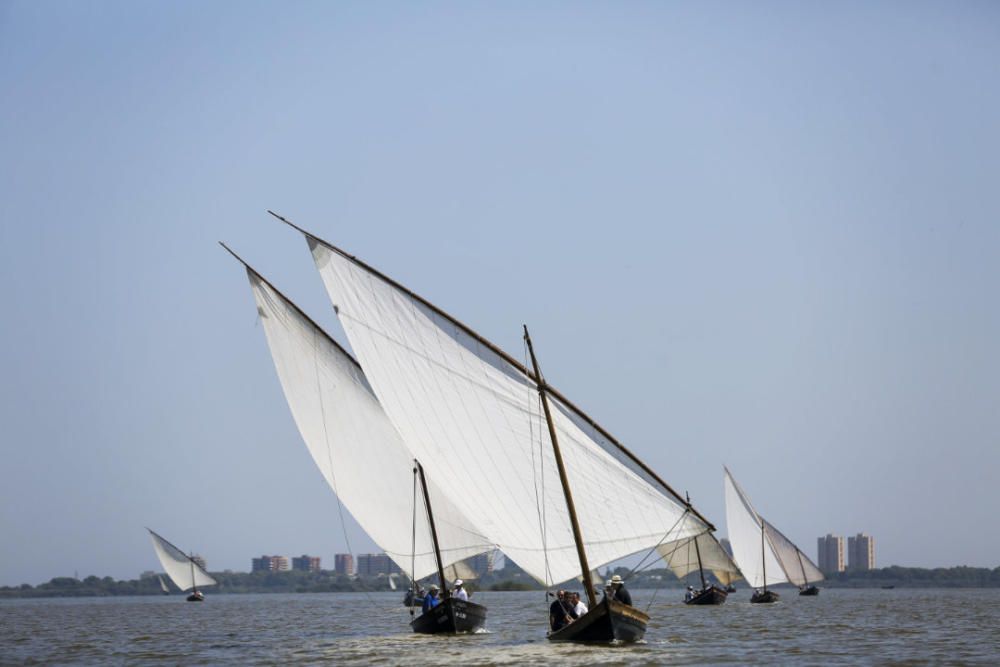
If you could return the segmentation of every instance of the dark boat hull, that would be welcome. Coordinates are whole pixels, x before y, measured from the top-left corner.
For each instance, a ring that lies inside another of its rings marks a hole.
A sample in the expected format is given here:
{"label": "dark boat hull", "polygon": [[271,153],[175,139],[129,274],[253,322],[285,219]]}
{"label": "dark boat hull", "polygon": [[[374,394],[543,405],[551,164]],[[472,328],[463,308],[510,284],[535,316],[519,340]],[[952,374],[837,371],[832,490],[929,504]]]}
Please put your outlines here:
{"label": "dark boat hull", "polygon": [[820,588],[811,585],[800,590],[799,593],[800,596],[818,596]]}
{"label": "dark boat hull", "polygon": [[775,603],[780,597],[775,591],[765,591],[760,593],[754,593],[751,598],[751,603]]}
{"label": "dark boat hull", "polygon": [[548,638],[553,641],[601,642],[608,643],[613,641],[628,642],[638,641],[643,638],[649,618],[647,614],[635,608],[606,597],[586,614],[560,629],[548,634]]}
{"label": "dark boat hull", "polygon": [[487,614],[487,608],[471,602],[448,598],[432,609],[414,619],[411,623],[412,631],[423,634],[437,634],[444,633],[453,634],[474,632],[485,625]]}
{"label": "dark boat hull", "polygon": [[720,605],[726,602],[728,594],[725,590],[711,585],[710,587],[700,592],[690,600],[684,602],[689,605]]}
{"label": "dark boat hull", "polygon": [[200,602],[204,601],[204,595],[197,591],[195,591],[187,596],[186,601],[191,602]]}

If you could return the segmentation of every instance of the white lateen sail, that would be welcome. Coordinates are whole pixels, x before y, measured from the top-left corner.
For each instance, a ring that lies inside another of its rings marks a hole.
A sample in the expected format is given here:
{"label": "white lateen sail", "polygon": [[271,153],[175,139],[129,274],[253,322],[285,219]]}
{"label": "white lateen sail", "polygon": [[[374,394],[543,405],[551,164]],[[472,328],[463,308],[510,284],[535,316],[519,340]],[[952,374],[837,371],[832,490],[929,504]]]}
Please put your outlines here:
{"label": "white lateen sail", "polygon": [[[326,243],[306,234],[316,265],[350,341],[385,412],[407,446],[421,460],[433,461],[438,475],[449,481],[444,491],[503,552],[540,582],[554,584],[580,575],[580,563],[533,373],[491,344],[412,293]],[[586,416],[550,387],[548,393],[554,424],[573,494],[584,544],[592,569],[631,554],[654,548],[666,537],[677,540],[707,532],[709,525],[687,513],[683,504]]]}
{"label": "white lateen sail", "polygon": [[742,578],[739,568],[712,533],[706,532],[695,537],[666,541],[656,549],[665,563],[679,579],[699,570],[699,565],[705,573],[711,572],[719,582],[727,586]]}
{"label": "white lateen sail", "polygon": [[801,586],[822,580],[823,576],[816,566],[792,543],[758,514],[745,493],[726,468],[724,481],[728,537],[733,549],[733,557],[750,586],[757,588],[788,582]]}
{"label": "white lateen sail", "polygon": [[[331,488],[370,537],[410,578],[419,579],[438,571],[421,491],[414,494],[414,455],[406,447],[384,413],[358,363],[306,315],[251,268],[246,269],[273,361],[292,415],[311,456]],[[439,489],[452,482],[451,473],[439,467],[436,460],[424,464],[432,507],[444,565],[496,548]],[[415,499],[418,504],[415,551],[413,525]]]}
{"label": "white lateen sail", "polygon": [[166,574],[180,590],[184,591],[194,588],[200,588],[217,584],[216,580],[209,575],[201,566],[168,541],[153,531],[147,528],[151,537],[155,552]]}

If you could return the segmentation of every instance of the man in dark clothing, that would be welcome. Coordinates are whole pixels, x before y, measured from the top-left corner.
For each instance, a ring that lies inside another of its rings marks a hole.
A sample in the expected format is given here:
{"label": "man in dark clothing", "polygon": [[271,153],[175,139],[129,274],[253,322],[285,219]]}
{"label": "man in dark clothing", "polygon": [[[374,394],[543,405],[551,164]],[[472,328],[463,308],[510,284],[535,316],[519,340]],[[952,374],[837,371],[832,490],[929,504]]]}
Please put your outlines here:
{"label": "man in dark clothing", "polygon": [[613,592],[613,599],[627,605],[632,606],[632,599],[630,594],[624,586],[624,583],[622,579],[619,575],[614,575],[611,580]]}
{"label": "man in dark clothing", "polygon": [[556,595],[556,599],[550,606],[550,628],[554,632],[564,627],[575,619],[576,615],[568,603],[565,598],[565,591],[559,590]]}

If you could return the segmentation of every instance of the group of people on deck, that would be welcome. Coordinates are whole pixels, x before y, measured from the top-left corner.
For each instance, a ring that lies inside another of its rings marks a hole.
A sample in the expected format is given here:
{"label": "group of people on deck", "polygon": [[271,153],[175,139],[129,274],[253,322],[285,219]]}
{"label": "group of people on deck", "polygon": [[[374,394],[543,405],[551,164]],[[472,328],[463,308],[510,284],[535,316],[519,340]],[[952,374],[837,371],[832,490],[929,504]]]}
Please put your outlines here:
{"label": "group of people on deck", "polygon": [[[435,584],[430,586],[429,591],[423,596],[422,613],[426,613],[440,604],[442,600],[440,587]],[[457,578],[453,584],[453,588],[450,593],[450,597],[456,599],[464,601],[468,601],[469,595],[464,586],[464,581]]]}
{"label": "group of people on deck", "polygon": [[[556,599],[550,606],[550,628],[554,632],[572,623],[583,616],[588,612],[588,607],[582,601],[579,593],[562,590],[556,592]],[[615,575],[607,583],[604,592],[605,596],[632,607],[632,599],[620,575]]]}

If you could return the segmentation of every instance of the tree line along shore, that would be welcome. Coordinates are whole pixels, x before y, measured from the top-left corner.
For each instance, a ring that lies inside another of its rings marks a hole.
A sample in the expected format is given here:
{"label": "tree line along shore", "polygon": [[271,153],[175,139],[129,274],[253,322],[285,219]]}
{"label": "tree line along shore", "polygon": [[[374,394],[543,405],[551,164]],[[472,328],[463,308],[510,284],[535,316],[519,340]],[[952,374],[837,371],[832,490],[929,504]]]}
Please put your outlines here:
{"label": "tree line along shore", "polygon": [[[213,594],[277,593],[377,592],[390,590],[388,577],[353,577],[322,569],[317,572],[212,572],[219,585],[210,589]],[[961,566],[933,569],[893,566],[867,571],[852,571],[828,574],[827,579],[820,584],[823,588],[878,588],[882,587],[921,588],[949,587],[954,588],[1000,588],[1000,567],[992,569]],[[88,576],[82,579],[71,577],[57,577],[43,584],[0,587],[0,598],[73,597],[106,596],[163,595],[156,576],[130,580],[116,580],[111,577]],[[522,590],[541,590],[540,586],[516,566],[509,566],[468,584],[471,590],[513,591]],[[632,589],[678,588],[694,582],[691,578],[680,580],[668,569],[652,569],[632,574],[626,567],[606,571],[607,578],[616,573],[627,578]],[[397,578],[401,597],[407,584]],[[746,588],[745,582],[737,582],[737,588]],[[179,593],[177,589],[170,584],[171,593]]]}

